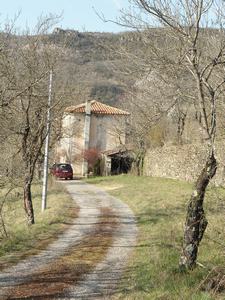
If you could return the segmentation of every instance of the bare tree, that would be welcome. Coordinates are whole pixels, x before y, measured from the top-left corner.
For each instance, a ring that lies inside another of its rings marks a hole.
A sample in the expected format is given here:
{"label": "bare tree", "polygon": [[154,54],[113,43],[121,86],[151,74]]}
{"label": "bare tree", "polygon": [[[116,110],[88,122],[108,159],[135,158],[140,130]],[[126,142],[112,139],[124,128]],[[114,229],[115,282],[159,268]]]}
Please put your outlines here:
{"label": "bare tree", "polygon": [[[42,154],[42,149],[46,136],[46,119],[48,106],[47,102],[48,96],[48,76],[51,69],[56,69],[59,56],[59,51],[52,43],[48,41],[45,35],[49,29],[56,21],[55,17],[50,16],[50,18],[44,18],[38,23],[35,34],[27,33],[19,37],[9,34],[5,39],[3,35],[3,50],[0,59],[1,66],[0,75],[2,79],[1,84],[1,117],[2,128],[1,133],[3,140],[6,136],[11,137],[11,141],[15,145],[14,150],[14,156],[16,155],[19,162],[19,167],[20,177],[23,177],[24,207],[27,217],[27,221],[29,225],[34,224],[34,215],[31,191],[31,187],[37,162]],[[55,101],[53,105],[50,109],[53,111],[53,115],[63,107],[58,99],[55,96]],[[6,145],[12,147],[11,142]]]}
{"label": "bare tree", "polygon": [[[180,260],[180,267],[186,269],[191,269],[195,267],[198,253],[198,248],[207,226],[207,221],[204,210],[204,198],[206,189],[210,181],[216,173],[217,165],[215,154],[215,142],[217,130],[217,110],[218,104],[224,95],[225,81],[224,77],[225,55],[224,20],[223,9],[224,1],[204,0],[182,0],[178,1],[166,0],[131,0],[134,9],[130,12],[123,12],[122,16],[118,23],[137,29],[142,38],[148,46],[148,50],[151,55],[151,60],[146,65],[146,69],[152,67],[163,74],[167,74],[167,78],[175,87],[180,81],[180,77],[185,79],[190,88],[184,89],[180,83],[176,90],[176,95],[181,95],[188,105],[189,101],[196,107],[201,116],[201,126],[204,133],[204,139],[208,146],[208,157],[195,185],[195,187],[188,205],[184,234],[183,250]],[[157,27],[155,31],[158,38],[154,40],[148,38],[152,35],[153,27]]]}
{"label": "bare tree", "polygon": [[142,75],[141,79],[137,80],[133,87],[127,90],[126,97],[124,104],[131,115],[128,121],[129,135],[128,142],[132,147],[134,153],[133,170],[139,176],[143,175],[145,157],[148,150],[157,147],[163,146],[166,142],[168,138],[168,132],[173,130],[171,123],[169,114],[176,106],[178,101],[174,95],[170,85],[164,81],[163,76],[162,76],[153,70]]}

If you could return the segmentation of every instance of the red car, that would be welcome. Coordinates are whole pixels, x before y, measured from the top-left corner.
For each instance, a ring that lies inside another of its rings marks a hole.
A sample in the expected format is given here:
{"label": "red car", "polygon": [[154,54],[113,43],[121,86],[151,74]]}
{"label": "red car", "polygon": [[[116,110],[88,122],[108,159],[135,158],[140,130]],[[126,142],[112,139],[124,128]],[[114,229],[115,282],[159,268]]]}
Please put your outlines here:
{"label": "red car", "polygon": [[63,179],[61,178],[68,179],[72,180],[73,178],[73,170],[71,165],[67,163],[56,163],[58,164],[54,164],[51,168],[51,174],[57,178]]}

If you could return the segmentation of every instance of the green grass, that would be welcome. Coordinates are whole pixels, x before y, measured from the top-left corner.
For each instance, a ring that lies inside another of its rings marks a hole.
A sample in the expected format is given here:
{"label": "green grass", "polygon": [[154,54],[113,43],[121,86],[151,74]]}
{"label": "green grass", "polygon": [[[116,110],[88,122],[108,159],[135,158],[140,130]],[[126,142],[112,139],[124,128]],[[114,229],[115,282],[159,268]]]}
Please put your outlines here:
{"label": "green grass", "polygon": [[69,222],[72,217],[76,215],[76,209],[70,197],[59,183],[55,183],[50,180],[47,202],[47,208],[42,214],[41,209],[41,194],[42,188],[41,184],[35,183],[32,187],[33,202],[35,217],[35,224],[28,227],[26,223],[26,218],[23,206],[23,200],[22,189],[16,189],[6,200],[3,211],[3,217],[7,231],[8,237],[1,237],[0,242],[0,269],[1,269],[11,264],[15,263],[22,258],[35,254],[39,251],[44,248],[57,237],[58,234],[66,228],[65,224]]}
{"label": "green grass", "polygon": [[139,237],[137,246],[132,257],[125,277],[122,282],[120,292],[115,298],[124,299],[156,299],[171,300],[190,299],[194,300],[225,299],[225,292],[214,294],[212,290],[206,292],[201,286],[206,286],[205,281],[207,276],[212,279],[211,271],[218,266],[225,266],[224,258],[225,240],[225,207],[224,203],[225,195],[225,190],[220,188],[212,188],[207,192],[205,204],[207,216],[209,223],[206,233],[200,247],[198,261],[204,267],[197,267],[193,272],[182,273],[179,271],[178,264],[181,248],[186,206],[191,194],[192,189],[192,185],[186,182],[169,179],[145,177],[138,177],[122,175],[104,178],[96,178],[88,179],[88,183],[93,183],[105,189],[111,194],[126,202],[134,212],[136,216],[139,229]]}

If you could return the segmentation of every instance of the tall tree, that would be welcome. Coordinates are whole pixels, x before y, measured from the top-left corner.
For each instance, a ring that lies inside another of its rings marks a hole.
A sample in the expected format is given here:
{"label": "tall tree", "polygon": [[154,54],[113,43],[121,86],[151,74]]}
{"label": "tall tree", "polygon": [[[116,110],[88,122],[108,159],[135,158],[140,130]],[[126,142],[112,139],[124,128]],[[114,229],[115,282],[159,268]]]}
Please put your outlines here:
{"label": "tall tree", "polygon": [[[3,49],[0,55],[0,62],[1,66],[0,75],[2,80],[0,86],[1,119],[2,127],[0,136],[8,138],[8,147],[14,146],[14,156],[17,156],[20,175],[23,179],[24,201],[24,207],[29,225],[34,224],[34,214],[32,200],[31,187],[37,162],[42,155],[42,149],[46,136],[46,119],[48,107],[48,83],[49,73],[51,69],[56,69],[58,60],[60,53],[53,43],[49,42],[45,34],[56,20],[53,16],[49,18],[45,18],[38,23],[35,34],[27,33],[20,37],[11,34],[3,35],[2,41]],[[62,106],[60,102],[56,98],[53,105],[50,109],[54,112],[59,111]],[[11,137],[12,145],[8,137]]]}
{"label": "tall tree", "polygon": [[[199,171],[199,175],[192,195],[188,205],[184,233],[183,251],[180,260],[180,267],[186,269],[191,269],[195,267],[198,253],[198,248],[207,226],[207,221],[204,210],[204,199],[207,186],[216,173],[217,163],[215,152],[215,142],[217,130],[217,111],[218,105],[225,93],[225,73],[225,47],[224,22],[224,2],[220,0],[133,0],[129,1],[133,6],[132,12],[123,12],[120,22],[124,25],[138,29],[140,35],[146,44],[151,55],[151,61],[147,62],[145,70],[149,70],[149,66],[155,69],[162,74],[167,74],[167,79],[175,86],[174,95],[178,96],[181,95],[189,106],[190,101],[201,115],[201,124],[204,137],[208,147],[208,155],[203,169]],[[155,30],[156,39],[151,39],[154,26]],[[186,81],[185,85],[176,83],[181,83],[182,77]]]}

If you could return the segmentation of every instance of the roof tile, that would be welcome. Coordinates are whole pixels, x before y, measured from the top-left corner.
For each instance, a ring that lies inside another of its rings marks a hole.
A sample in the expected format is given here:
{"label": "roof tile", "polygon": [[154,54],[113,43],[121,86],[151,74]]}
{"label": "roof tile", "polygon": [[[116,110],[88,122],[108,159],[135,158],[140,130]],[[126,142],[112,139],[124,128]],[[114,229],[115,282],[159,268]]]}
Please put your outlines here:
{"label": "roof tile", "polygon": [[[91,113],[95,114],[110,115],[130,115],[130,113],[114,107],[107,105],[106,105],[95,100],[92,100],[91,103]],[[74,106],[67,107],[65,111],[65,112],[72,113],[85,113],[85,103],[82,103],[82,104]]]}

